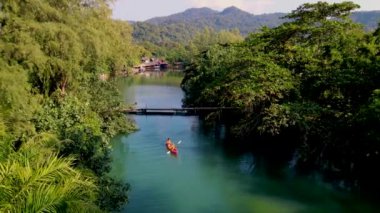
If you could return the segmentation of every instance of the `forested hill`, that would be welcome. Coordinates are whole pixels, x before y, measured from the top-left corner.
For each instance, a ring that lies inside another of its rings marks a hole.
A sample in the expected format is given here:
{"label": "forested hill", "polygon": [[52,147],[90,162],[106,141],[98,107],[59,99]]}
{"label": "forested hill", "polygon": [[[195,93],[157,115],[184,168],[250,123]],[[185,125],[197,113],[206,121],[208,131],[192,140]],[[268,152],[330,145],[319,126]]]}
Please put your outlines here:
{"label": "forested hill", "polygon": [[[283,13],[275,13],[256,15],[250,13],[233,6],[231,6],[220,12],[206,7],[200,8],[192,8],[183,12],[164,17],[158,17],[147,20],[147,23],[158,25],[177,24],[183,23],[191,25],[202,29],[206,27],[210,27],[217,30],[238,28],[243,35],[247,34],[263,26],[274,27],[282,24],[285,20],[281,18],[287,14]],[[380,11],[361,11],[361,12],[352,12],[352,19],[356,22],[360,23],[366,26],[366,29],[375,29],[380,19]]]}
{"label": "forested hill", "polygon": [[241,33],[245,35],[263,26],[267,26],[271,27],[278,26],[285,21],[281,18],[286,14],[282,13],[278,13],[259,15],[254,15],[245,11],[241,10],[236,7],[229,7],[220,12],[205,7],[203,8],[192,8],[185,11],[181,13],[174,14],[166,17],[159,17],[147,20],[146,22],[151,24],[160,25],[183,24],[192,26],[196,28],[201,29],[208,27],[218,30],[225,29],[233,29],[238,28]]}
{"label": "forested hill", "polygon": [[[218,31],[223,29],[225,30],[238,29],[242,35],[246,35],[251,32],[255,31],[263,26],[273,27],[278,26],[286,20],[280,18],[286,15],[285,13],[278,13],[255,15],[235,7],[229,7],[220,12],[209,8],[204,7],[202,8],[192,8],[183,12],[164,17],[159,17],[150,19],[144,22],[134,22],[134,32],[133,36],[136,41],[143,42],[148,41],[155,44],[162,44],[170,42],[184,42],[188,41],[198,32],[207,27]],[[367,30],[372,30],[376,28],[380,20],[380,11],[364,11],[360,12],[354,12],[351,17],[356,22],[363,24]]]}

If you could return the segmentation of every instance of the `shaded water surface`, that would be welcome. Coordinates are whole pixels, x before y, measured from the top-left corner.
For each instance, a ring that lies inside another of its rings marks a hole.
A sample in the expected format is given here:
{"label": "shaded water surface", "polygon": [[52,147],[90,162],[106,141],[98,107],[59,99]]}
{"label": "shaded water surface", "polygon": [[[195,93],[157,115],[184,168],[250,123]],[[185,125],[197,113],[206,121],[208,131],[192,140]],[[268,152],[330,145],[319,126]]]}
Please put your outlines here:
{"label": "shaded water surface", "polygon": [[[368,212],[374,209],[349,195],[344,195],[320,184],[305,179],[288,176],[275,179],[256,171],[255,156],[247,152],[236,152],[223,148],[223,131],[206,130],[197,117],[165,116],[133,116],[140,130],[129,135],[122,135],[113,139],[113,162],[111,175],[117,178],[125,180],[131,184],[130,203],[124,207],[123,212],[150,212],[192,212],[196,213],[200,212],[286,212]],[[183,93],[179,87],[170,85],[135,84],[125,83],[123,88],[125,100],[130,103],[136,103],[140,107],[180,107]],[[176,156],[168,155],[164,144],[167,137],[178,144],[179,154]]]}

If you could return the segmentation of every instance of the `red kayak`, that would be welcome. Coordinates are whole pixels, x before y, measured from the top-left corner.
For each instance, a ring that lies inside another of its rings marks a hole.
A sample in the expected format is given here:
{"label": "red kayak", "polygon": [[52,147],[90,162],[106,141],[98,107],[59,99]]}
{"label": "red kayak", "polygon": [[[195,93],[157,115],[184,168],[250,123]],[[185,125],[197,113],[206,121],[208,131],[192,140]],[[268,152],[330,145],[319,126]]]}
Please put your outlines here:
{"label": "red kayak", "polygon": [[178,154],[178,150],[177,149],[174,145],[175,144],[166,144],[166,147],[168,151],[170,151],[171,154],[176,155]]}

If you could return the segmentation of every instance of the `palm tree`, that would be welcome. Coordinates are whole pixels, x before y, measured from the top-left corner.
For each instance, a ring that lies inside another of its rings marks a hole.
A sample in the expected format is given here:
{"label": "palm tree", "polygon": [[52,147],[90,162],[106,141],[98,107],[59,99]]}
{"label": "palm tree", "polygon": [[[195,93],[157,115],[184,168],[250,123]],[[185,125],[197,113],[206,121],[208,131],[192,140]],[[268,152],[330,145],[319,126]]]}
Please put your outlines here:
{"label": "palm tree", "polygon": [[[84,175],[84,173],[73,168],[73,158],[59,158],[51,147],[52,141],[57,140],[52,135],[46,134],[40,134],[21,146],[19,150],[6,155],[2,154],[3,159],[0,159],[0,212],[97,212],[101,212],[94,203],[96,196],[97,189],[93,179],[90,175]],[[2,146],[7,143],[0,141]]]}

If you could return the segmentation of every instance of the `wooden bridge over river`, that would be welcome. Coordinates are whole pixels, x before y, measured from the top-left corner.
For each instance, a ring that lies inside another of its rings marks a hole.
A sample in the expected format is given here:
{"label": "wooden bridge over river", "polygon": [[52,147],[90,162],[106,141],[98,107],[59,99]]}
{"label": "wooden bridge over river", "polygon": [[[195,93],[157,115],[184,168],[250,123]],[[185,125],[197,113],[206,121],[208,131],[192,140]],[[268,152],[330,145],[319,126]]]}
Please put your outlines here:
{"label": "wooden bridge over river", "polygon": [[128,114],[145,115],[178,115],[183,116],[196,115],[202,112],[208,112],[219,111],[235,109],[237,109],[233,107],[187,107],[183,108],[144,108],[126,109],[121,111]]}

